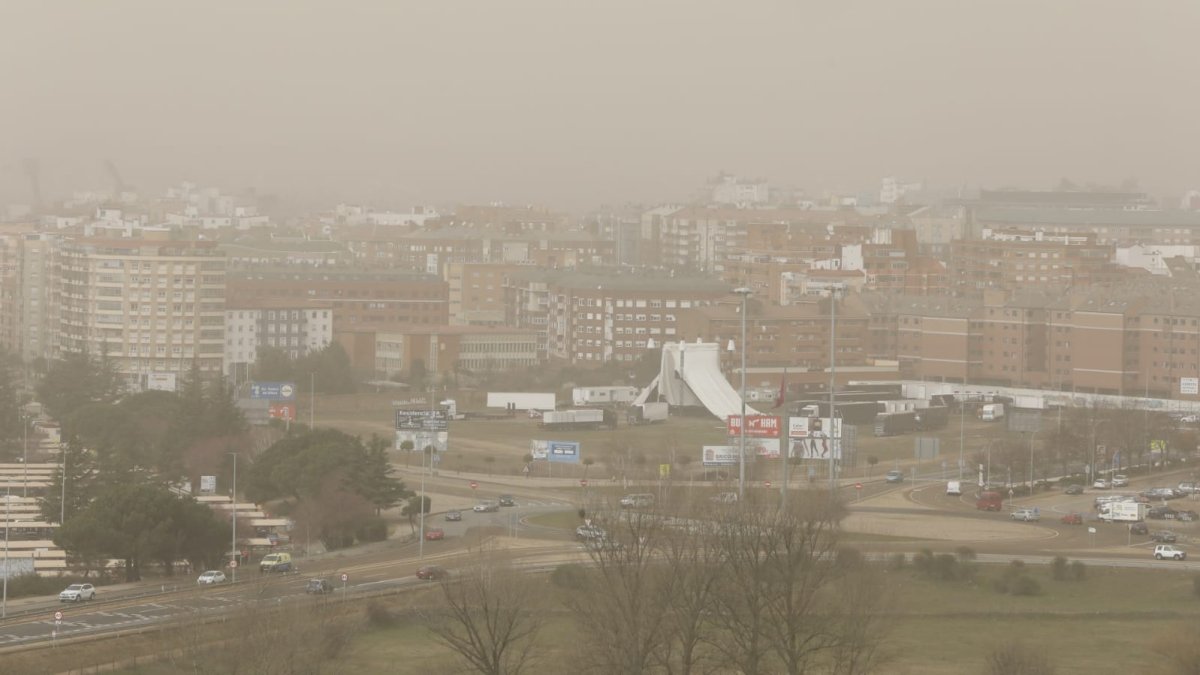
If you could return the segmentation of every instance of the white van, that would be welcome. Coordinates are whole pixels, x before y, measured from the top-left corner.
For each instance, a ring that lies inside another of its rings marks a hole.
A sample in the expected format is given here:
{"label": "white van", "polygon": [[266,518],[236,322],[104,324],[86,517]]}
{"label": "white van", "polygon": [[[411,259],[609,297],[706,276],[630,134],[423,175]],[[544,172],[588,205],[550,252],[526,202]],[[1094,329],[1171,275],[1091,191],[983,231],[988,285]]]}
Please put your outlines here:
{"label": "white van", "polygon": [[947,481],[946,494],[949,496],[959,496],[962,494],[961,489],[961,482],[956,480],[952,481]]}

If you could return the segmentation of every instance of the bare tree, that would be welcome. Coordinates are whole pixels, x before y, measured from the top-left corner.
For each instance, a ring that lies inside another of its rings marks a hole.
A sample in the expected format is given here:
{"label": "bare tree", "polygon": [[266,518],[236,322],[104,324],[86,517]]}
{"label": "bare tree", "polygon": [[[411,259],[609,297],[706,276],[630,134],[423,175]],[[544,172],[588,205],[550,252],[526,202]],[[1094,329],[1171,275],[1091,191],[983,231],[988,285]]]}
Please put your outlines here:
{"label": "bare tree", "polygon": [[486,675],[519,675],[531,662],[538,632],[543,623],[544,613],[536,605],[537,591],[531,587],[529,579],[507,565],[495,560],[482,560],[479,564],[452,578],[445,579],[441,584],[447,615],[445,620],[435,625],[432,629],[439,639],[465,660],[474,671]]}
{"label": "bare tree", "polygon": [[657,661],[669,674],[690,675],[700,670],[712,657],[707,648],[712,638],[713,626],[710,617],[718,581],[722,572],[720,549],[713,545],[711,521],[696,521],[691,528],[664,532],[660,546],[662,562],[673,585],[673,590],[666,608],[667,637],[664,641]]}
{"label": "bare tree", "polygon": [[602,672],[635,675],[650,672],[668,637],[668,608],[674,591],[673,580],[668,569],[655,560],[655,548],[662,536],[663,521],[657,516],[639,512],[626,512],[614,517],[596,519],[596,523],[604,527],[608,535],[588,543],[594,569],[583,592],[569,596],[567,603],[589,636],[588,648],[591,653],[593,668]]}

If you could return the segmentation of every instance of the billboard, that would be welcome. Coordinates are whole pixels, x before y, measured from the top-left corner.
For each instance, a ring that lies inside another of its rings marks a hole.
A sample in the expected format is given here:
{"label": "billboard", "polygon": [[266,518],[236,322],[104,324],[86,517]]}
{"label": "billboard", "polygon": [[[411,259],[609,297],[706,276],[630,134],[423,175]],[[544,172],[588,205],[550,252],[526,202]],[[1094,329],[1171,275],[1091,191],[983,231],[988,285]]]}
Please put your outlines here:
{"label": "billboard", "polygon": [[290,422],[296,420],[296,404],[292,403],[270,402],[268,408],[268,417],[271,419],[277,419]]}
{"label": "billboard", "polygon": [[1180,377],[1180,395],[1200,395],[1200,378],[1188,377]]}
{"label": "billboard", "polygon": [[397,409],[395,413],[395,429],[402,430],[447,431],[449,418],[447,411],[443,410],[403,410]]}
{"label": "billboard", "polygon": [[729,466],[737,465],[739,458],[737,446],[729,445],[707,445],[702,447],[702,464],[706,467]]}
{"label": "billboard", "polygon": [[[760,438],[779,438],[781,434],[781,418],[776,416],[760,415],[746,415],[747,423],[745,435],[749,437]],[[727,432],[729,436],[741,436],[741,415],[732,415],[727,418]]]}
{"label": "billboard", "polygon": [[761,457],[770,458],[779,458],[781,449],[781,439],[777,438],[755,438],[747,437],[746,442],[746,452],[748,457],[756,455]]}
{"label": "billboard", "polygon": [[546,460],[548,453],[548,441],[542,440],[530,440],[530,454],[534,460]]}
{"label": "billboard", "polygon": [[250,385],[250,398],[255,399],[279,400],[290,401],[295,399],[296,390],[294,382],[252,382]]}
{"label": "billboard", "polygon": [[793,417],[789,419],[789,457],[805,459],[827,460],[832,455],[836,459],[841,459],[841,443],[842,431],[841,418]]}
{"label": "billboard", "polygon": [[547,457],[548,461],[555,462],[578,463],[580,461],[581,449],[579,442],[556,441],[547,441]]}
{"label": "billboard", "polygon": [[163,391],[172,392],[176,391],[176,374],[172,373],[152,372],[147,375],[147,382],[146,389],[149,391]]}
{"label": "billboard", "polygon": [[432,445],[439,454],[447,451],[448,447],[448,432],[434,432],[403,430],[396,430],[395,448],[403,451],[405,442],[411,442],[411,452],[420,452],[424,447]]}
{"label": "billboard", "polygon": [[200,492],[206,494],[212,494],[216,492],[216,475],[202,475],[200,478]]}

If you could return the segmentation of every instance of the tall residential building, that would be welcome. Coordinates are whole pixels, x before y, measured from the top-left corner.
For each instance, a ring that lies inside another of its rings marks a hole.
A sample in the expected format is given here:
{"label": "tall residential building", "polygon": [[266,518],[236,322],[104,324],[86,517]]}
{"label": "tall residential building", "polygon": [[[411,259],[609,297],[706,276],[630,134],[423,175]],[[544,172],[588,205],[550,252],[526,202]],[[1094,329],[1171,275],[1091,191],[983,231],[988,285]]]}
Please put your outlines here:
{"label": "tall residential building", "polygon": [[185,374],[195,364],[204,375],[221,373],[224,347],[225,259],[213,241],[176,241],[135,238],[79,238],[62,240],[53,270],[58,298],[58,349],[62,354],[83,353],[105,356],[130,388],[143,388],[151,374],[166,373]]}
{"label": "tall residential building", "polygon": [[319,308],[300,301],[289,304],[248,300],[232,297],[227,300],[225,312],[224,372],[227,376],[240,381],[249,375],[251,366],[256,362],[259,350],[266,348],[280,349],[293,360],[312,352],[321,350],[333,341],[333,322],[332,311],[329,307]]}

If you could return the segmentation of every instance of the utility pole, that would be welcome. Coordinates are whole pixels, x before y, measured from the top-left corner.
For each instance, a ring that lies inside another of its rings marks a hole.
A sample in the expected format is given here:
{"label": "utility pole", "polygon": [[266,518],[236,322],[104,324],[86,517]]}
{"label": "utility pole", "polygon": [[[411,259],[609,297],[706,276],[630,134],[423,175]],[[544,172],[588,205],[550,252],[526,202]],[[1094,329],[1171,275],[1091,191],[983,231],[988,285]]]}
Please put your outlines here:
{"label": "utility pole", "polygon": [[746,353],[747,347],[746,326],[747,300],[752,291],[749,287],[739,287],[733,291],[741,297],[741,342],[740,349],[741,353],[740,406],[741,410],[739,428],[740,443],[739,448],[739,474],[738,493],[739,503],[744,502],[745,493],[746,431]]}
{"label": "utility pole", "polygon": [[3,594],[2,601],[0,601],[0,618],[6,618],[7,598],[7,593],[9,574],[9,542],[11,489],[11,484],[7,489],[6,493],[5,510],[5,536]]}
{"label": "utility pole", "polygon": [[829,453],[829,474],[831,499],[834,499],[837,493],[837,482],[835,456],[837,454],[836,449],[840,447],[834,435],[836,371],[836,354],[835,350],[837,293],[835,288],[831,287],[830,292],[830,303],[831,317],[830,330],[830,373],[829,396],[829,413],[830,427],[827,432],[831,442]]}
{"label": "utility pole", "polygon": [[60,525],[65,522],[65,502],[67,475],[67,462],[66,447],[60,443],[60,452],[62,455],[62,474],[61,478],[62,482],[60,513]]}
{"label": "utility pole", "polygon": [[237,453],[233,452],[226,453],[233,456],[233,483],[231,496],[232,514],[232,533],[231,550],[234,556],[233,560],[235,564],[231,566],[231,583],[236,583],[237,564],[241,561],[237,545],[237,498],[236,489],[237,467]]}
{"label": "utility pole", "polygon": [[23,432],[23,483],[23,497],[27,497],[28,483],[28,461],[27,457],[28,441],[27,435],[28,429],[28,419],[23,413],[20,416],[22,422]]}
{"label": "utility pole", "polygon": [[959,480],[963,480],[964,466],[965,423],[965,403],[966,391],[960,392],[960,396],[958,401],[960,409],[960,441],[959,464]]}
{"label": "utility pole", "polygon": [[315,431],[315,371],[310,373],[310,431]]}
{"label": "utility pole", "polygon": [[431,443],[426,435],[426,443],[422,448],[421,481],[418,515],[419,521],[419,551],[418,556],[419,560],[423,560],[423,555],[425,503],[425,456],[429,454],[429,450]]}

